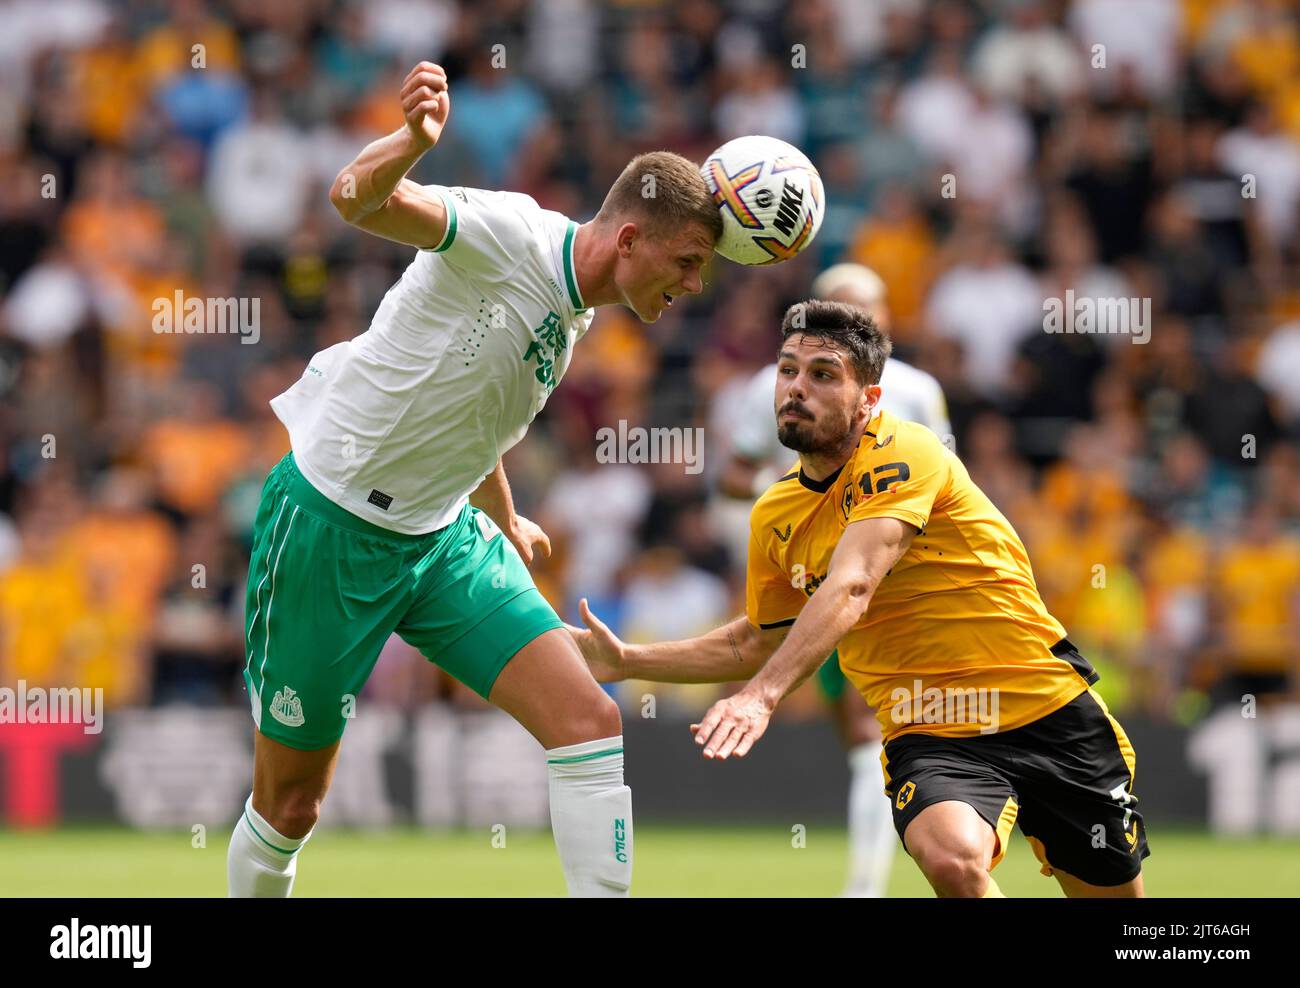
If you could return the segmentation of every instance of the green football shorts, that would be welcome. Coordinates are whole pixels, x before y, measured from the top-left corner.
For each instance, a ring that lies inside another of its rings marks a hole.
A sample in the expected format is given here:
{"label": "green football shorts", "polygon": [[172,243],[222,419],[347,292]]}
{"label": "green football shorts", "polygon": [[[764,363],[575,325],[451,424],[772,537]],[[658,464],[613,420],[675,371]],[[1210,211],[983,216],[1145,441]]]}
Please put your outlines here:
{"label": "green football shorts", "polygon": [[314,751],[338,740],[385,643],[393,632],[486,699],[503,667],[529,641],[564,624],[539,592],[516,550],[487,515],[467,504],[452,524],[426,535],[406,535],[373,525],[330,501],[301,476],[290,453],[269,473],[254,523],[254,538],[246,596],[246,664],[244,676],[255,723],[264,735],[293,748]]}
{"label": "green football shorts", "polygon": [[837,703],[842,696],[847,685],[847,680],[842,671],[839,661],[838,650],[832,652],[819,668],[817,674],[817,681],[825,700],[830,703]]}

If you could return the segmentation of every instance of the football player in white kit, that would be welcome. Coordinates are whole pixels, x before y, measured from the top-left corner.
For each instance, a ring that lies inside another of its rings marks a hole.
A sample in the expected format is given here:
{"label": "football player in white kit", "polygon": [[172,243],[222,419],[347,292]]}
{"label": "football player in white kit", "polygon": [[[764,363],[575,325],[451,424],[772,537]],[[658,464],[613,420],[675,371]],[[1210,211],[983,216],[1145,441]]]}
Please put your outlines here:
{"label": "football player in white kit", "polygon": [[[878,721],[857,690],[846,687],[846,681],[834,652],[818,671],[817,681],[848,754],[851,777],[849,797],[849,869],[844,895],[854,897],[884,896],[896,844],[888,796],[884,796],[884,780],[880,763],[881,737]],[[797,457],[780,443],[771,409],[777,381],[776,362],[756,373],[741,394],[735,413],[730,458],[719,481],[723,493],[749,503],[780,477]],[[892,357],[886,362],[881,379],[881,406],[899,418],[924,424],[943,439],[951,434],[942,387],[932,375]],[[812,298],[848,303],[863,309],[887,332],[890,322],[884,283],[872,269],[852,262],[830,266],[811,285]]]}
{"label": "football player in white kit", "polygon": [[581,225],[521,194],[415,184],[404,176],[439,141],[451,107],[445,70],[423,61],[408,74],[400,91],[405,126],[365,148],[335,180],[330,199],[345,220],[364,231],[418,248],[414,261],[384,297],[366,333],[315,354],[298,382],[271,402],[290,435],[292,450],[267,478],[255,525],[246,603],[246,682],[256,728],[253,790],[228,847],[228,882],[231,896],[286,897],[291,891],[299,852],[313,830],[334,771],[346,719],[386,640],[394,632],[518,721],[546,748],[553,834],[571,896],[625,896],[630,888],[633,839],[630,790],[624,784],[620,713],[595,682],[562,622],[536,589],[525,564],[551,548],[544,532],[514,511],[500,457],[519,440],[560,380],[598,305],[625,304],[645,322],[655,322],[676,296],[702,291],[701,273],[721,232],[721,218],[696,164],[666,151],[641,155],[628,164],[592,220]]}

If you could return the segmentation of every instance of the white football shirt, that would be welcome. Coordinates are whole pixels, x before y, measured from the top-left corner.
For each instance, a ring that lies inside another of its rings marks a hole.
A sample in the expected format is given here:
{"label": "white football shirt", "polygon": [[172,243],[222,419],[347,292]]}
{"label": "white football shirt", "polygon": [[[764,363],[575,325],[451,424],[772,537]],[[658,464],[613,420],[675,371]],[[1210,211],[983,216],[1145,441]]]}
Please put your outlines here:
{"label": "white football shirt", "polygon": [[406,534],[424,534],[449,524],[501,456],[521,439],[567,368],[575,344],[589,329],[593,315],[579,295],[573,261],[574,222],[523,194],[428,185],[446,204],[449,221],[442,243],[419,254],[381,302],[366,333],[315,354],[299,381],[270,403],[288,430],[297,466],[307,480],[330,500],[371,523]]}

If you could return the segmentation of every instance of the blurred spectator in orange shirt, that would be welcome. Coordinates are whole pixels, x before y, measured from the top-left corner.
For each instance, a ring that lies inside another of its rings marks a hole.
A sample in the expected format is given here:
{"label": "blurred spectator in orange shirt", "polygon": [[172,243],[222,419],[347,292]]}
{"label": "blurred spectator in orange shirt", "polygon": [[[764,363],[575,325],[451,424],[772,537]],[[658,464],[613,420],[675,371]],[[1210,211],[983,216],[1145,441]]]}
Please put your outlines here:
{"label": "blurred spectator in orange shirt", "polygon": [[211,510],[235,475],[244,467],[248,451],[247,439],[238,424],[219,415],[220,396],[210,384],[190,381],[181,385],[184,413],[181,417],[165,419],[148,430],[141,444],[140,453],[145,464],[152,470],[161,507],[182,517],[194,516]]}
{"label": "blurred spectator in orange shirt", "polygon": [[97,581],[103,599],[139,618],[152,616],[167,571],[175,555],[175,535],[166,518],[147,507],[152,495],[147,478],[141,471],[117,467],[100,478],[88,513],[80,516],[63,535],[63,547],[87,576]]}
{"label": "blurred spectator in orange shirt", "polygon": [[894,320],[892,335],[897,342],[906,343],[914,336],[931,274],[931,261],[935,247],[929,225],[918,209],[913,194],[902,185],[882,190],[877,209],[860,226],[849,250],[849,259],[875,270],[888,287],[891,310]]}
{"label": "blurred spectator in orange shirt", "polygon": [[68,247],[75,261],[93,273],[114,278],[124,286],[129,285],[140,266],[145,265],[164,236],[162,217],[156,207],[137,193],[125,158],[116,152],[104,150],[94,155],[84,167],[76,199],[68,206],[62,221],[62,240]]}
{"label": "blurred spectator in orange shirt", "polygon": [[76,685],[65,678],[69,672],[67,644],[72,625],[85,612],[85,590],[83,575],[76,559],[60,549],[59,535],[67,520],[58,507],[44,504],[24,511],[17,520],[22,546],[17,560],[0,574],[0,682],[13,683],[25,679],[30,686]]}
{"label": "blurred spectator in orange shirt", "polygon": [[130,136],[147,97],[145,66],[138,59],[122,18],[118,15],[113,17],[96,44],[73,54],[73,71],[78,98],[82,101],[82,114],[87,131],[97,141],[108,146],[122,146]]}
{"label": "blurred spectator in orange shirt", "polygon": [[112,707],[134,705],[149,701],[145,646],[151,620],[132,608],[124,606],[118,597],[119,589],[109,572],[92,570],[84,574],[83,584],[84,592],[79,608],[70,616],[64,641],[66,680],[79,688],[104,689],[104,703]]}
{"label": "blurred spectator in orange shirt", "polygon": [[1248,512],[1241,535],[1228,544],[1214,567],[1215,615],[1220,664],[1225,677],[1222,684],[1228,693],[1239,700],[1241,693],[1294,695],[1300,679],[1300,540],[1284,536],[1279,530],[1276,511],[1271,504],[1260,502]]}
{"label": "blurred spectator in orange shirt", "polygon": [[168,7],[168,19],[142,37],[137,45],[135,63],[152,89],[176,73],[194,68],[227,71],[237,69],[239,62],[239,48],[237,36],[228,25],[208,13],[207,5],[199,0],[174,0]]}

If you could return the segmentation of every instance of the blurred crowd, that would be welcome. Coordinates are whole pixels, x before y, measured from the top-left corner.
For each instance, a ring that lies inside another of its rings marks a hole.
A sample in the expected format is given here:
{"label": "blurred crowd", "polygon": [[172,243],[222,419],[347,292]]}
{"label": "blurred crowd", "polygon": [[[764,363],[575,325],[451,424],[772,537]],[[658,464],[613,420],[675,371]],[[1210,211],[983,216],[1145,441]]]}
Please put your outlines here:
{"label": "blurred crowd", "polygon": [[[0,681],[104,687],[108,704],[242,703],[242,607],[252,515],[265,475],[289,444],[267,401],[294,381],[313,352],[358,334],[414,252],[347,228],[325,195],[332,177],[369,141],[400,126],[399,81],[420,58],[447,67],[453,103],[445,137],[411,175],[416,181],[519,190],[583,222],[634,153],[666,147],[698,160],[727,138],[764,132],[801,146],[821,169],[829,204],[815,244],[794,262],[752,270],[716,259],[705,291],[646,328],[625,309],[602,309],[549,406],[505,462],[520,510],[548,529],[555,553],[536,568],[539,586],[570,620],[582,595],[629,640],[693,636],[742,611],[745,558],[717,482],[740,389],[775,354],[780,317],[826,265],[849,259],[872,267],[887,283],[897,354],[936,376],[945,388],[958,454],[1025,539],[1045,601],[1103,673],[1102,692],[1120,709],[1186,721],[1242,695],[1297,696],[1300,676],[1300,12],[1283,0],[546,0],[225,0],[0,0]],[[598,463],[596,432],[620,425],[703,429],[705,467]],[[259,299],[259,337],[155,332],[155,300],[185,297]],[[1092,333],[1045,332],[1043,300],[1149,299],[1146,340],[1101,321]],[[393,703],[464,694],[395,639],[368,689]],[[714,691],[695,686],[664,697],[697,710]]]}

